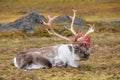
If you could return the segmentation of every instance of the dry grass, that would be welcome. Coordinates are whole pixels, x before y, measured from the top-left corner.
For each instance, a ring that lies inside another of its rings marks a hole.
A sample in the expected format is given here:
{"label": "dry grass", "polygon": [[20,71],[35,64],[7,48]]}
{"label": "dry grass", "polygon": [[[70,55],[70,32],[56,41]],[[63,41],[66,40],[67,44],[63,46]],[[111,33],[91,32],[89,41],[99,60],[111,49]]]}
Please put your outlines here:
{"label": "dry grass", "polygon": [[88,21],[101,21],[99,20],[106,21],[115,21],[120,20],[120,4],[119,6],[120,2],[119,0],[27,0],[25,3],[24,0],[11,0],[7,1],[4,1],[0,2],[0,22],[5,23],[11,22],[20,17],[27,14],[28,13],[32,11],[34,11],[44,15],[47,15],[50,11],[51,15],[72,15],[72,13],[71,9],[73,8],[77,10],[78,10],[77,15],[79,17],[84,18]]}
{"label": "dry grass", "polygon": [[25,50],[29,48],[38,47],[38,48],[40,47],[54,45],[62,43],[68,43],[56,37],[50,38],[33,38],[17,40],[3,40],[5,39],[0,40],[0,80],[119,80],[120,78],[120,44],[120,37],[119,33],[109,33],[105,32],[107,33],[95,33],[90,36],[92,36],[93,52],[92,52],[89,60],[80,62],[80,66],[77,69],[69,67],[65,69],[57,68],[56,67],[49,69],[45,69],[33,70],[29,72],[19,71],[14,67],[13,63],[13,59],[19,51],[21,51]]}
{"label": "dry grass", "polygon": [[[77,69],[69,67],[65,69],[57,68],[56,67],[49,69],[45,69],[33,70],[29,72],[19,71],[14,67],[13,63],[13,59],[16,55],[18,52],[31,48],[39,48],[44,46],[48,46],[55,45],[62,43],[68,43],[56,37],[46,38],[48,37],[27,37],[22,33],[17,32],[14,36],[14,32],[10,33],[7,34],[9,35],[4,34],[4,32],[0,34],[0,80],[120,80],[120,33],[118,29],[118,32],[97,32],[91,35],[92,37],[93,52],[92,52],[89,60],[80,62],[80,66]],[[84,18],[88,21],[98,21],[102,20],[107,22],[112,21],[120,20],[120,1],[118,0],[25,0],[27,1],[21,0],[0,0],[0,23],[6,23],[11,22],[28,13],[32,10],[39,9],[37,12],[46,16],[50,11],[52,15],[72,15],[71,10],[73,8],[77,9],[78,11],[76,16]],[[5,36],[1,36],[3,33]],[[13,39],[11,38],[16,37]]]}

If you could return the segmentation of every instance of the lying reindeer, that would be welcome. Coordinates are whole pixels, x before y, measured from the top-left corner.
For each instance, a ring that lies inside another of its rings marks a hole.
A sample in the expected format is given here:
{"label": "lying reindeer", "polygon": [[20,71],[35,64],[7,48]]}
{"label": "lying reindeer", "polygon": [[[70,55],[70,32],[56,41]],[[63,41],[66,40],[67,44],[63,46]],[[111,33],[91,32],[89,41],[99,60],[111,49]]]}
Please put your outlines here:
{"label": "lying reindeer", "polygon": [[76,10],[73,10],[74,15],[72,16],[74,17],[71,17],[72,20],[70,29],[66,28],[69,30],[74,34],[75,38],[75,40],[71,40],[70,38],[63,36],[54,31],[53,26],[52,28],[52,24],[53,20],[58,16],[56,16],[52,18],[51,18],[49,14],[48,17],[49,20],[48,23],[47,23],[43,21],[41,22],[48,27],[46,29],[48,30],[48,28],[51,30],[51,33],[57,36],[70,42],[70,44],[61,44],[54,46],[45,47],[32,49],[26,50],[28,51],[20,52],[14,59],[14,64],[18,69],[23,70],[28,70],[44,68],[50,68],[56,66],[60,67],[64,67],[64,68],[68,66],[74,67],[77,68],[79,64],[79,60],[87,60],[89,58],[90,54],[90,37],[88,37],[88,34],[92,33],[93,32],[94,32],[93,26],[95,25],[89,25],[90,27],[86,34],[85,35],[78,33],[76,33],[73,27],[74,22],[76,13]]}

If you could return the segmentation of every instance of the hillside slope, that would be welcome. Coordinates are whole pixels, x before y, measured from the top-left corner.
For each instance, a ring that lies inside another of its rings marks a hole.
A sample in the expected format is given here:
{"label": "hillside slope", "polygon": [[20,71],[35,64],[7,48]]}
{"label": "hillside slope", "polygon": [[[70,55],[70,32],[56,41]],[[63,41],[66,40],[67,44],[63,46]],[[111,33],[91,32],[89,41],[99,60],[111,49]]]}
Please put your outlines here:
{"label": "hillside slope", "polygon": [[41,14],[48,15],[46,14],[51,13],[53,15],[72,15],[71,9],[73,8],[77,10],[78,10],[77,15],[80,17],[84,18],[88,21],[101,21],[99,20],[106,21],[116,21],[120,20],[120,0],[89,0],[0,0],[0,22],[5,23],[13,21],[26,14],[32,12],[32,11],[37,12]]}

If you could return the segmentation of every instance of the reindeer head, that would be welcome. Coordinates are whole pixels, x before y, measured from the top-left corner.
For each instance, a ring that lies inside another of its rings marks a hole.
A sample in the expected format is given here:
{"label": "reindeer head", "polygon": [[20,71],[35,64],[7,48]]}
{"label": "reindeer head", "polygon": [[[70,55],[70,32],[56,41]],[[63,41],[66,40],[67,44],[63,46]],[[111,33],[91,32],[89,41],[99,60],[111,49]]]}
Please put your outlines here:
{"label": "reindeer head", "polygon": [[86,37],[88,38],[85,38],[84,42],[81,42],[77,41],[79,42],[75,41],[73,44],[74,50],[76,55],[81,59],[79,60],[85,60],[89,59],[90,54],[89,50],[90,52],[90,37]]}
{"label": "reindeer head", "polygon": [[[74,12],[73,16],[70,16],[71,20],[72,20],[70,28],[66,27],[65,26],[66,29],[71,31],[75,37],[74,36],[74,40],[73,40],[69,38],[59,34],[60,33],[55,32],[53,27],[52,26],[53,20],[59,16],[50,17],[52,16],[48,15],[48,23],[47,23],[43,21],[43,24],[47,26],[46,29],[47,30],[49,34],[53,34],[57,36],[70,42],[71,43],[72,43],[74,50],[75,54],[82,60],[85,60],[89,58],[90,54],[90,37],[87,35],[89,34],[93,32],[94,32],[94,28],[93,30],[94,24],[93,25],[89,24],[88,24],[90,27],[88,31],[84,34],[83,34],[79,32],[78,33],[75,31],[73,26],[76,14],[76,11],[78,10],[73,10],[73,14]],[[50,28],[50,32],[49,30]]]}
{"label": "reindeer head", "polygon": [[94,32],[93,25],[94,27],[94,24],[92,25],[89,24],[90,27],[86,34],[84,36],[82,33],[78,32],[73,42],[73,46],[75,51],[75,53],[81,60],[85,60],[89,59],[90,53],[91,51],[90,38],[88,35],[89,34],[93,32]]}

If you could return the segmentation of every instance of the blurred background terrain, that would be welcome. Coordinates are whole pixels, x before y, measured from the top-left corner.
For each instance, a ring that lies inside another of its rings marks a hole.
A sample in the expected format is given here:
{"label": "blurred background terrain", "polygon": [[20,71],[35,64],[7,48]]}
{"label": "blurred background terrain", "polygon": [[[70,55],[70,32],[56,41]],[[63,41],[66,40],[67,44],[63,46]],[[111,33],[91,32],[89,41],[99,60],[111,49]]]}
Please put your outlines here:
{"label": "blurred background terrain", "polygon": [[[120,0],[0,0],[0,80],[60,80],[58,79],[65,80],[120,80]],[[44,28],[44,26],[39,21],[43,20],[47,21],[47,15],[49,14],[53,16],[59,15],[57,16],[59,16],[54,22],[54,27],[56,31],[63,35],[70,37],[73,35],[63,27],[65,26],[69,26],[71,21],[70,17],[68,17],[73,15],[72,8],[73,10],[73,8],[77,10],[76,18],[74,24],[76,30],[78,29],[84,32],[88,30],[88,28],[87,24],[95,24],[95,32],[90,35],[91,37],[91,45],[93,46],[93,50],[92,52],[89,60],[80,62],[80,67],[77,69],[69,67],[65,69],[61,69],[55,67],[51,69],[45,69],[35,70],[28,72],[19,71],[14,67],[13,63],[13,59],[16,55],[18,52],[26,50],[32,48],[40,48],[46,46],[51,46],[59,44],[67,43],[69,43],[52,35],[48,34],[48,33]]]}

